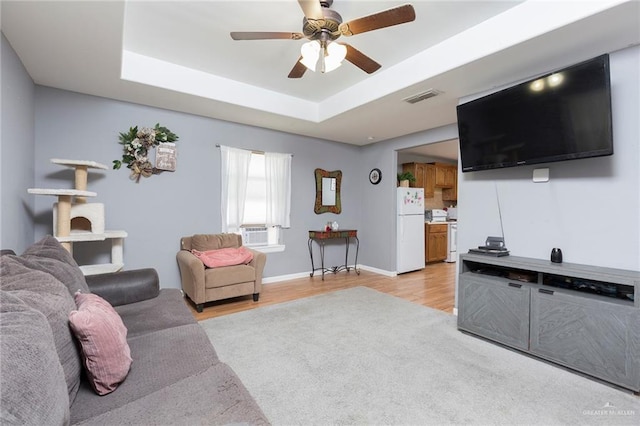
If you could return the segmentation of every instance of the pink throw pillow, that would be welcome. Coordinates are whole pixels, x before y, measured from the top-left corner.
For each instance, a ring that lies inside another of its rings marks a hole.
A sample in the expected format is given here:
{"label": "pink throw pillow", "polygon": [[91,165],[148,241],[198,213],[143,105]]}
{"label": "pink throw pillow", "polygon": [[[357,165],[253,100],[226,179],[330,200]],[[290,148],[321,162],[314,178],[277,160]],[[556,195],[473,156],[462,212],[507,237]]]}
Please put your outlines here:
{"label": "pink throw pillow", "polygon": [[190,251],[203,262],[205,266],[211,268],[244,264],[250,263],[253,259],[253,253],[248,249],[244,247],[237,248],[226,248],[214,250],[210,250],[202,252],[194,249]]}
{"label": "pink throw pillow", "polygon": [[74,295],[77,309],[70,313],[69,318],[71,328],[82,347],[84,365],[91,384],[98,395],[104,395],[114,391],[121,382],[127,377],[132,361],[129,346],[126,339],[127,330],[118,314],[108,302],[96,294],[86,294],[78,292]]}

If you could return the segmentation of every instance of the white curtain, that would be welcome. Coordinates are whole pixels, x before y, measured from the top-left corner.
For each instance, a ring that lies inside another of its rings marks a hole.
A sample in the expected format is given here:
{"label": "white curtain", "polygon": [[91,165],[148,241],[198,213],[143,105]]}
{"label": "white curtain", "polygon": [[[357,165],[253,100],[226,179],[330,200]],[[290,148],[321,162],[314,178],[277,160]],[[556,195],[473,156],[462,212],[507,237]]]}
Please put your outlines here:
{"label": "white curtain", "polygon": [[287,154],[265,152],[266,192],[266,203],[267,207],[266,218],[266,226],[279,226],[283,228],[290,228],[291,188],[291,172],[292,154]]}
{"label": "white curtain", "polygon": [[221,206],[222,232],[238,232],[243,221],[244,209],[251,151],[234,148],[221,145]]}

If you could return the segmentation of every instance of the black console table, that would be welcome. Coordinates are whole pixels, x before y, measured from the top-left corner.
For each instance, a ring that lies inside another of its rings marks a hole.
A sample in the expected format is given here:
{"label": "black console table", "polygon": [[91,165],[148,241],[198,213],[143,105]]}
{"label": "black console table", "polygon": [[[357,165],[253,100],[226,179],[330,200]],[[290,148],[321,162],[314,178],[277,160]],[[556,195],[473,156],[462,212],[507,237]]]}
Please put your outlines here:
{"label": "black console table", "polygon": [[[359,240],[357,236],[357,230],[322,231],[315,231],[309,230],[309,236],[308,245],[311,261],[312,269],[309,277],[313,277],[316,270],[321,270],[322,274],[322,279],[323,281],[325,272],[331,272],[336,273],[343,270],[350,271],[352,268],[359,276],[360,272],[357,268],[357,260],[359,248]],[[346,248],[345,251],[345,263],[342,265],[326,268],[324,264],[324,250],[326,241],[332,239],[344,239]],[[352,237],[356,243],[356,250],[354,267],[353,268],[348,265],[349,244]],[[321,263],[319,268],[315,267],[313,255],[313,240],[319,244]]]}

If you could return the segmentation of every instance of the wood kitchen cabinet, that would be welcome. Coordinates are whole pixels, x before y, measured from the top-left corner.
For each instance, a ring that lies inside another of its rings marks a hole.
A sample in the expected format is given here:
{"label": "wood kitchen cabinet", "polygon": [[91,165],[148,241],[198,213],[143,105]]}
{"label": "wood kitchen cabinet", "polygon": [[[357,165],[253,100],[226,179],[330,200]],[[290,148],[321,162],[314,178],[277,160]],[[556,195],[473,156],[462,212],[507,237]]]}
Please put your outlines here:
{"label": "wood kitchen cabinet", "polygon": [[457,165],[448,164],[440,163],[433,163],[435,167],[435,188],[454,188],[456,181]]}
{"label": "wood kitchen cabinet", "polygon": [[453,169],[454,175],[454,183],[453,187],[449,188],[446,188],[442,190],[442,197],[443,201],[457,201],[457,167],[456,165],[454,171]]}
{"label": "wood kitchen cabinet", "polygon": [[429,163],[434,169],[434,188],[442,188],[442,201],[457,201],[457,164],[433,163]]}
{"label": "wood kitchen cabinet", "polygon": [[446,260],[447,256],[448,246],[447,236],[448,224],[444,223],[440,224],[425,224],[425,259],[426,263]]}
{"label": "wood kitchen cabinet", "polygon": [[402,166],[402,172],[411,172],[417,180],[410,183],[410,187],[423,188],[424,190],[424,198],[434,198],[435,178],[435,166],[431,164],[419,163],[404,163]]}
{"label": "wood kitchen cabinet", "polygon": [[425,164],[425,179],[423,189],[424,187],[424,194],[425,198],[433,198],[435,193],[435,166],[431,164]]}

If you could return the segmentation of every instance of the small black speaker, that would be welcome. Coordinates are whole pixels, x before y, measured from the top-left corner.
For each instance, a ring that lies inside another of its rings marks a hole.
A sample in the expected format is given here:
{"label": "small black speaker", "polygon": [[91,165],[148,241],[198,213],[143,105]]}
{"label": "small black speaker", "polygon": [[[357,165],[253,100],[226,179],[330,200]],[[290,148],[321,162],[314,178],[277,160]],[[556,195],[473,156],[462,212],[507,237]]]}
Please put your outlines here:
{"label": "small black speaker", "polygon": [[551,256],[550,258],[551,262],[558,263],[562,263],[563,259],[562,256],[562,252],[560,248],[553,248],[551,252]]}

